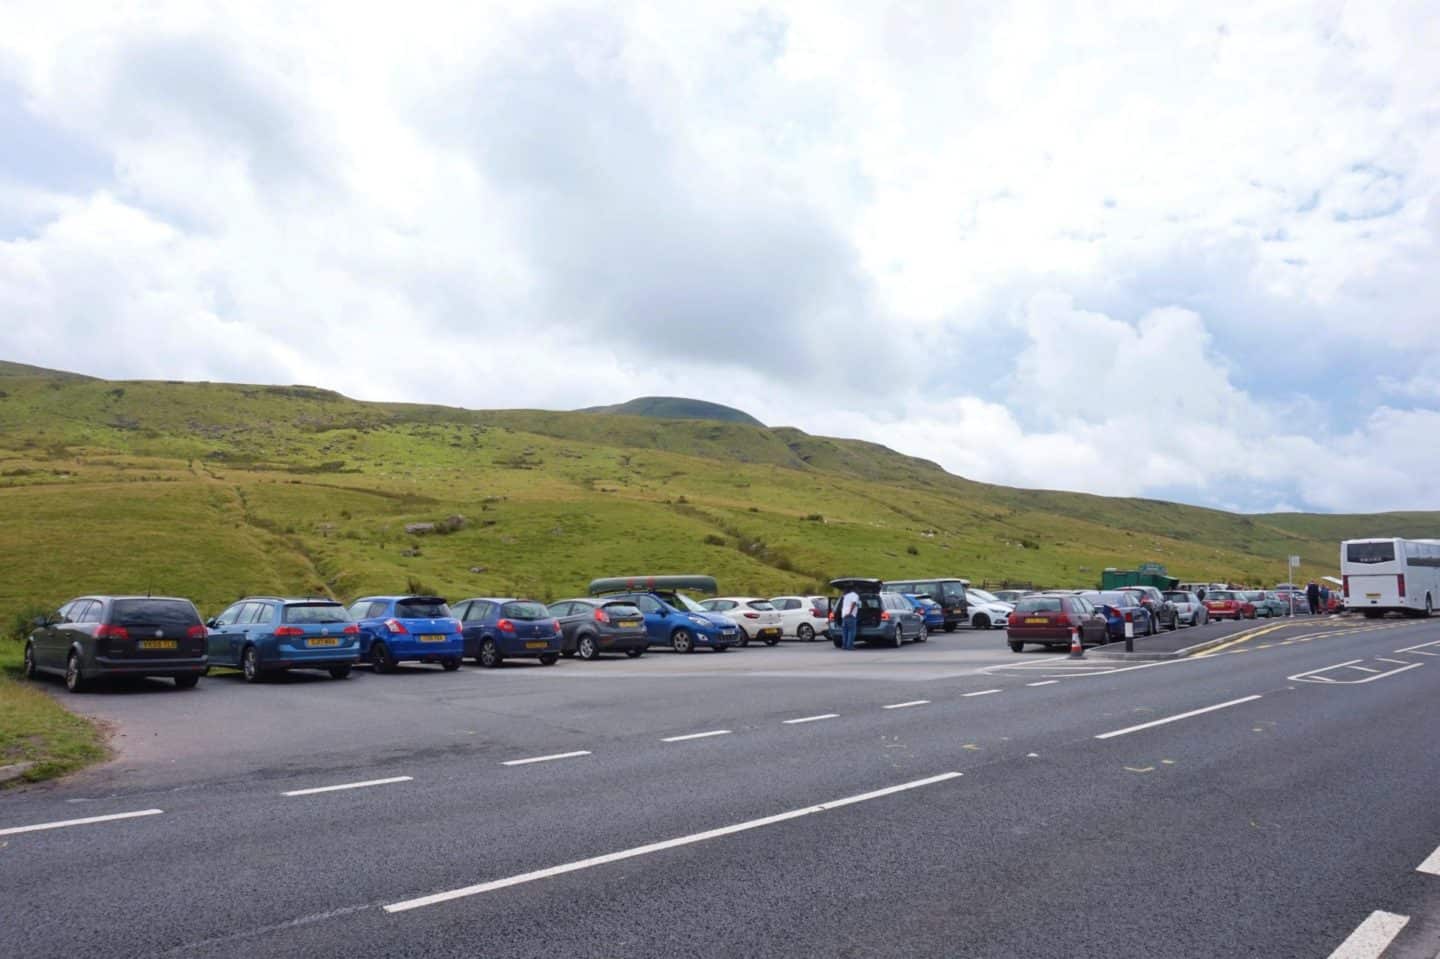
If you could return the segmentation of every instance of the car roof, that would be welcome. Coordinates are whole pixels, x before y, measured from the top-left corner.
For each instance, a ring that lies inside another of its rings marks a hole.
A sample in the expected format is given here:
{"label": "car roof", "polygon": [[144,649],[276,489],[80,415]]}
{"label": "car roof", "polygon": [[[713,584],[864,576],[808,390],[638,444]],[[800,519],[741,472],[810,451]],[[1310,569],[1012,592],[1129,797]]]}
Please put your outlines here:
{"label": "car roof", "polygon": [[395,602],[403,600],[419,600],[445,603],[449,602],[442,597],[430,595],[410,594],[401,594],[399,595],[380,595],[359,597],[351,602],[369,601],[373,602],[378,601]]}
{"label": "car roof", "polygon": [[186,597],[147,595],[120,595],[86,594],[72,598],[64,602],[74,602],[80,600],[98,600],[103,602],[107,601],[128,600],[145,600],[149,599],[158,600],[194,602]]}
{"label": "car roof", "polygon": [[714,577],[700,574],[677,574],[673,575],[645,575],[599,578],[592,580],[587,590],[590,594],[653,592],[659,590],[692,590],[713,594],[718,593],[718,585]]}

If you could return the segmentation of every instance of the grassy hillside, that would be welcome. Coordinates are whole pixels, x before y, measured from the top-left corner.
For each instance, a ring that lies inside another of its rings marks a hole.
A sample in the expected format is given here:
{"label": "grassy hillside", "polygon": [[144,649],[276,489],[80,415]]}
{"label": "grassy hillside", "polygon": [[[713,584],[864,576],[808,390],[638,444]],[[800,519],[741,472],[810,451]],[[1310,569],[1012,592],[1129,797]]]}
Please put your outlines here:
{"label": "grassy hillside", "polygon": [[[666,571],[711,572],[725,590],[763,593],[812,588],[838,574],[953,574],[993,582],[1093,583],[1103,568],[1157,559],[1181,577],[1276,582],[1290,553],[1305,558],[1304,578],[1334,572],[1338,539],[1377,532],[1440,535],[1440,513],[1391,514],[1379,517],[1243,516],[1152,501],[995,487],[951,476],[934,464],[872,445],[738,423],[542,411],[472,411],[419,405],[363,403],[315,388],[71,379],[45,373],[0,380],[0,550],[13,559],[0,581],[0,630],[31,608],[50,606],[80,591],[153,591],[192,596],[208,613],[246,592],[357,594],[413,588],[451,596],[522,593],[549,599],[576,593],[597,575]],[[446,535],[407,536],[405,525],[462,516],[460,528]]]}
{"label": "grassy hillside", "polygon": [[694,399],[673,397],[652,397],[639,397],[621,404],[583,409],[578,412],[611,414],[669,419],[699,419],[742,423],[754,426],[764,426],[761,422],[749,414],[728,406]]}

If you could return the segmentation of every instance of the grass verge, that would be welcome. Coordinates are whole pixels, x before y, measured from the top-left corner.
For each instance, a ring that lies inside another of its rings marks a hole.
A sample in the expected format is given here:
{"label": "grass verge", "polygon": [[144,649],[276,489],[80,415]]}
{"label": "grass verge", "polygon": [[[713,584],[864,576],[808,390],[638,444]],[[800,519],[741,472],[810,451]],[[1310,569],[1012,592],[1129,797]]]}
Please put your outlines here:
{"label": "grass verge", "polygon": [[68,711],[43,689],[21,678],[22,644],[11,639],[0,639],[0,766],[21,762],[33,763],[20,778],[0,785],[0,789],[21,782],[37,782],[66,774],[103,759],[107,754],[103,733],[96,723]]}

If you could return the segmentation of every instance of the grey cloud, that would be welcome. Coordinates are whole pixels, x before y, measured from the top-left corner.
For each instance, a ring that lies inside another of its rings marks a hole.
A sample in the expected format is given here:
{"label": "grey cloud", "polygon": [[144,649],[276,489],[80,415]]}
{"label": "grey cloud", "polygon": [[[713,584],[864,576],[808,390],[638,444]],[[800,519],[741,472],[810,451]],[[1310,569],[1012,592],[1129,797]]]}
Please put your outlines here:
{"label": "grey cloud", "polygon": [[21,87],[8,76],[4,63],[0,61],[0,145],[0,180],[8,179],[31,186],[66,192],[85,192],[107,181],[112,173],[112,161],[108,153],[85,138],[30,110],[26,105]]}

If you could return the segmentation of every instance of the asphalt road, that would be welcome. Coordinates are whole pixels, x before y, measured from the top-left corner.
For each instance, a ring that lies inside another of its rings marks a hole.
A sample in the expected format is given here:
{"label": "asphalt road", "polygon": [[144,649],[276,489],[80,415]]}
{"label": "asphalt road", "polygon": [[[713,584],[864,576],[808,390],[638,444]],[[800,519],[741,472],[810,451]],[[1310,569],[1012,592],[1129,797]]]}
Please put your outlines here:
{"label": "asphalt road", "polygon": [[[1106,956],[1331,956],[1436,957],[1440,952],[1440,622],[1299,620],[1217,647],[1211,654],[1163,664],[1084,660],[1005,650],[1002,633],[941,635],[924,646],[844,653],[819,645],[447,674],[425,669],[343,682],[295,680],[256,688],[213,677],[192,694],[148,684],[80,699],[125,734],[119,760],[67,783],[0,796],[1,941],[18,956]],[[144,815],[29,831],[12,831],[59,821],[139,813]],[[379,780],[388,782],[323,792],[305,791]]]}

